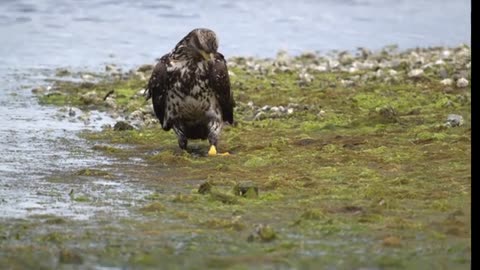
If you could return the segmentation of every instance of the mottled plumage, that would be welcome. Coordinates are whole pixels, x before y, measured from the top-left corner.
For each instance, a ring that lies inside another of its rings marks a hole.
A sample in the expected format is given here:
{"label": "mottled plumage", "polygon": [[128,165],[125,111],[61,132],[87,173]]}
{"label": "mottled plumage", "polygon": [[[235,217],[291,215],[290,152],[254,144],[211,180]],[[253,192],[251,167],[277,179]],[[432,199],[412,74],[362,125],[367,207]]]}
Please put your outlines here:
{"label": "mottled plumage", "polygon": [[167,130],[173,129],[177,136],[180,148],[186,149],[188,139],[208,139],[210,144],[215,147],[224,122],[233,123],[233,112],[234,102],[230,87],[227,65],[223,55],[217,52],[218,42],[215,33],[208,29],[194,29],[178,43],[172,51],[160,58],[153,71],[147,87],[148,98],[152,98],[153,105],[155,113],[158,118],[163,129]]}

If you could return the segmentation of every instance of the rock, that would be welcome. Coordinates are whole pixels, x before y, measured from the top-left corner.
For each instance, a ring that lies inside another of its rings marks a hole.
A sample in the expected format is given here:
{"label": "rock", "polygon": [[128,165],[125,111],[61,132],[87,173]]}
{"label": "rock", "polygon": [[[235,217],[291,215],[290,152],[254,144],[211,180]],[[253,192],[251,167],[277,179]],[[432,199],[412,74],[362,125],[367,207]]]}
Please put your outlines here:
{"label": "rock", "polygon": [[436,63],[433,64],[440,66],[445,64],[446,63],[442,60],[440,59],[434,62]]}
{"label": "rock", "polygon": [[291,63],[291,59],[292,60],[287,51],[283,50],[279,50],[281,51],[278,51],[275,61],[275,64],[278,66],[287,66]]}
{"label": "rock", "polygon": [[270,108],[270,111],[275,112],[279,112],[280,111],[279,107],[275,106],[274,106]]}
{"label": "rock", "polygon": [[294,111],[294,109],[292,108],[288,108],[287,110],[287,114],[292,114]]}
{"label": "rock", "polygon": [[398,72],[397,71],[393,69],[389,69],[388,72],[390,76],[396,76]]}
{"label": "rock", "polygon": [[235,185],[233,189],[233,192],[236,196],[240,196],[248,198],[258,198],[259,194],[258,189],[258,187],[252,183],[242,183]]}
{"label": "rock", "polygon": [[76,112],[74,108],[69,108],[68,113],[68,114],[70,117],[74,117],[76,114]]}
{"label": "rock", "polygon": [[116,66],[113,64],[109,64],[105,66],[105,70],[107,71],[111,71],[116,70]]}
{"label": "rock", "polygon": [[440,78],[445,79],[449,77],[448,71],[443,67],[440,67],[436,73],[437,73]]}
{"label": "rock", "polygon": [[99,102],[100,100],[96,91],[90,91],[80,96],[80,98],[86,105],[91,104],[95,104]]}
{"label": "rock", "polygon": [[40,86],[38,87],[36,87],[31,90],[32,93],[38,94],[42,94],[46,92],[47,91],[46,87]]}
{"label": "rock", "polygon": [[261,111],[259,112],[255,115],[253,120],[259,121],[257,120],[263,120],[267,118],[267,114],[265,112]]}
{"label": "rock", "polygon": [[202,183],[199,187],[198,192],[200,194],[206,194],[211,192],[212,188],[213,187],[211,183],[207,181],[207,182]]}
{"label": "rock", "polygon": [[266,105],[262,107],[261,110],[264,111],[269,111],[270,110],[270,106],[268,105]]}
{"label": "rock", "polygon": [[305,71],[303,71],[299,73],[299,84],[302,85],[308,85],[313,81],[314,77]]}
{"label": "rock", "polygon": [[447,122],[446,120],[445,126],[452,127],[460,126],[463,125],[463,117],[461,115],[453,114],[449,114],[447,117]]}
{"label": "rock", "polygon": [[458,86],[456,87],[462,88],[467,87],[469,85],[469,81],[468,80],[464,78],[460,78],[459,80],[458,78],[456,85]]}
{"label": "rock", "polygon": [[268,225],[267,225],[260,224],[255,226],[254,231],[253,233],[248,236],[247,241],[251,242],[255,241],[268,242],[273,241],[277,236],[275,231]]}
{"label": "rock", "polygon": [[385,120],[389,122],[396,122],[398,121],[397,116],[398,118],[398,114],[396,110],[392,106],[388,105],[387,106],[383,106],[378,108],[376,108],[376,110],[383,120]]}
{"label": "rock", "polygon": [[117,107],[116,100],[112,97],[108,97],[104,100],[106,106],[112,108],[112,109],[116,109]]}
{"label": "rock", "polygon": [[128,123],[124,121],[119,121],[114,125],[113,129],[116,131],[133,130],[134,128],[133,126]]}
{"label": "rock", "polygon": [[70,71],[64,68],[59,68],[61,69],[57,69],[56,74],[56,76],[63,77],[63,76],[67,76],[71,74]]}
{"label": "rock", "polygon": [[346,87],[350,87],[355,85],[355,82],[351,80],[347,80],[349,79],[345,80],[343,79],[339,82],[343,85],[342,86]]}
{"label": "rock", "polygon": [[90,81],[94,79],[94,77],[92,75],[88,74],[82,74],[81,77],[83,80]]}
{"label": "rock", "polygon": [[128,116],[129,120],[141,120],[141,122],[144,118],[144,113],[140,110],[136,110],[134,111]]}
{"label": "rock", "polygon": [[422,69],[414,69],[412,70],[408,73],[408,77],[411,78],[419,78],[423,76],[424,72]]}
{"label": "rock", "polygon": [[449,86],[453,84],[453,80],[449,78],[447,78],[440,81],[440,82],[442,85]]}

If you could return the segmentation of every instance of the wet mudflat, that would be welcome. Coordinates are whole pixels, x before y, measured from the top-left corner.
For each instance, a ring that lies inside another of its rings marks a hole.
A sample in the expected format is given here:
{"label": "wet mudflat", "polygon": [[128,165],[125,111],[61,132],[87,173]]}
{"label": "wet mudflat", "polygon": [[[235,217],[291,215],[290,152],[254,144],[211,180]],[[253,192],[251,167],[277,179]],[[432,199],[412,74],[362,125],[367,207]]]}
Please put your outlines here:
{"label": "wet mudflat", "polygon": [[[34,92],[39,102],[57,113],[63,122],[87,123],[87,127],[69,134],[73,137],[54,136],[51,141],[62,158],[72,157],[72,153],[91,161],[53,170],[38,176],[38,181],[18,188],[17,200],[8,196],[2,202],[3,216],[0,225],[0,264],[16,269],[28,268],[93,269],[155,269],[159,266],[170,269],[248,269],[430,269],[468,269],[470,265],[471,126],[470,47],[462,46],[454,48],[437,48],[397,51],[393,46],[374,53],[364,49],[353,55],[347,52],[335,52],[325,55],[306,53],[296,57],[283,53],[272,59],[229,58],[233,91],[237,102],[236,125],[225,127],[218,149],[233,154],[226,157],[207,157],[207,142],[192,141],[188,152],[179,151],[174,134],[161,130],[141,92],[152,68],[146,65],[128,72],[119,71],[113,64],[101,73],[78,73],[67,70],[57,70],[57,74]],[[15,202],[30,202],[22,197],[21,192],[43,196],[41,201],[19,213],[12,214]],[[3,194],[10,194],[11,181],[4,184]],[[96,118],[99,124],[89,128]],[[65,149],[64,157],[58,149]]]}

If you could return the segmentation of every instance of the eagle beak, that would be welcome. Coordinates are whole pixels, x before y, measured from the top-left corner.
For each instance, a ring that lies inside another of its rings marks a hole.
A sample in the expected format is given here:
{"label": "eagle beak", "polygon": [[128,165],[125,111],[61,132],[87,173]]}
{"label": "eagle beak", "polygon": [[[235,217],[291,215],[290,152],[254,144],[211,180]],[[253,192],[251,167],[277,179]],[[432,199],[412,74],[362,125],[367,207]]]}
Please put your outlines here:
{"label": "eagle beak", "polygon": [[199,50],[199,52],[205,60],[210,61],[208,60],[213,60],[213,53],[210,53],[210,54],[203,50]]}

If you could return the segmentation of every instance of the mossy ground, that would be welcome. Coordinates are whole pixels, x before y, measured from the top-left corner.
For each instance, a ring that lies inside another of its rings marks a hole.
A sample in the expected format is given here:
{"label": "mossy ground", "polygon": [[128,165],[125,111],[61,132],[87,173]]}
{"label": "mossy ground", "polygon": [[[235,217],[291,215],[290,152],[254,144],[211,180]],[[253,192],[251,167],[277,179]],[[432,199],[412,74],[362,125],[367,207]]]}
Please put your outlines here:
{"label": "mossy ground", "polygon": [[[158,127],[124,131],[85,132],[81,135],[99,145],[94,148],[104,154],[123,160],[139,158],[142,164],[130,163],[104,168],[91,168],[72,174],[84,177],[107,176],[140,183],[152,190],[152,194],[139,199],[132,199],[131,216],[119,218],[112,214],[89,221],[76,222],[55,217],[40,218],[43,222],[17,221],[15,227],[1,226],[0,264],[10,264],[20,268],[33,265],[78,264],[90,261],[103,266],[126,266],[134,268],[155,268],[160,265],[170,269],[244,268],[287,269],[354,269],[364,267],[376,269],[468,269],[471,258],[470,198],[471,194],[471,153],[470,88],[455,88],[445,92],[445,87],[432,78],[410,79],[400,73],[399,80],[387,81],[374,79],[348,87],[338,83],[355,75],[342,72],[313,72],[314,79],[311,84],[300,86],[295,71],[259,76],[240,68],[233,68],[232,85],[237,104],[235,125],[225,127],[219,145],[219,151],[230,151],[230,156],[207,157],[207,142],[191,141],[188,152],[179,151],[175,135]],[[104,82],[86,89],[69,84],[62,100],[43,98],[46,103],[80,105],[78,95],[92,89],[107,91],[121,89],[119,104],[127,106],[142,85],[137,79]],[[264,105],[285,106],[290,103],[302,104],[301,108],[277,118],[252,121],[255,112],[245,104],[250,101],[260,107]],[[248,181],[259,188],[259,198],[236,197],[233,193],[234,185]],[[251,237],[257,224],[269,225],[276,233],[270,242]],[[449,128],[443,125],[449,113],[461,114],[465,120],[465,125]],[[213,185],[212,191],[202,195],[197,192],[199,186],[207,181]],[[145,101],[139,99],[134,101],[140,105]]]}

